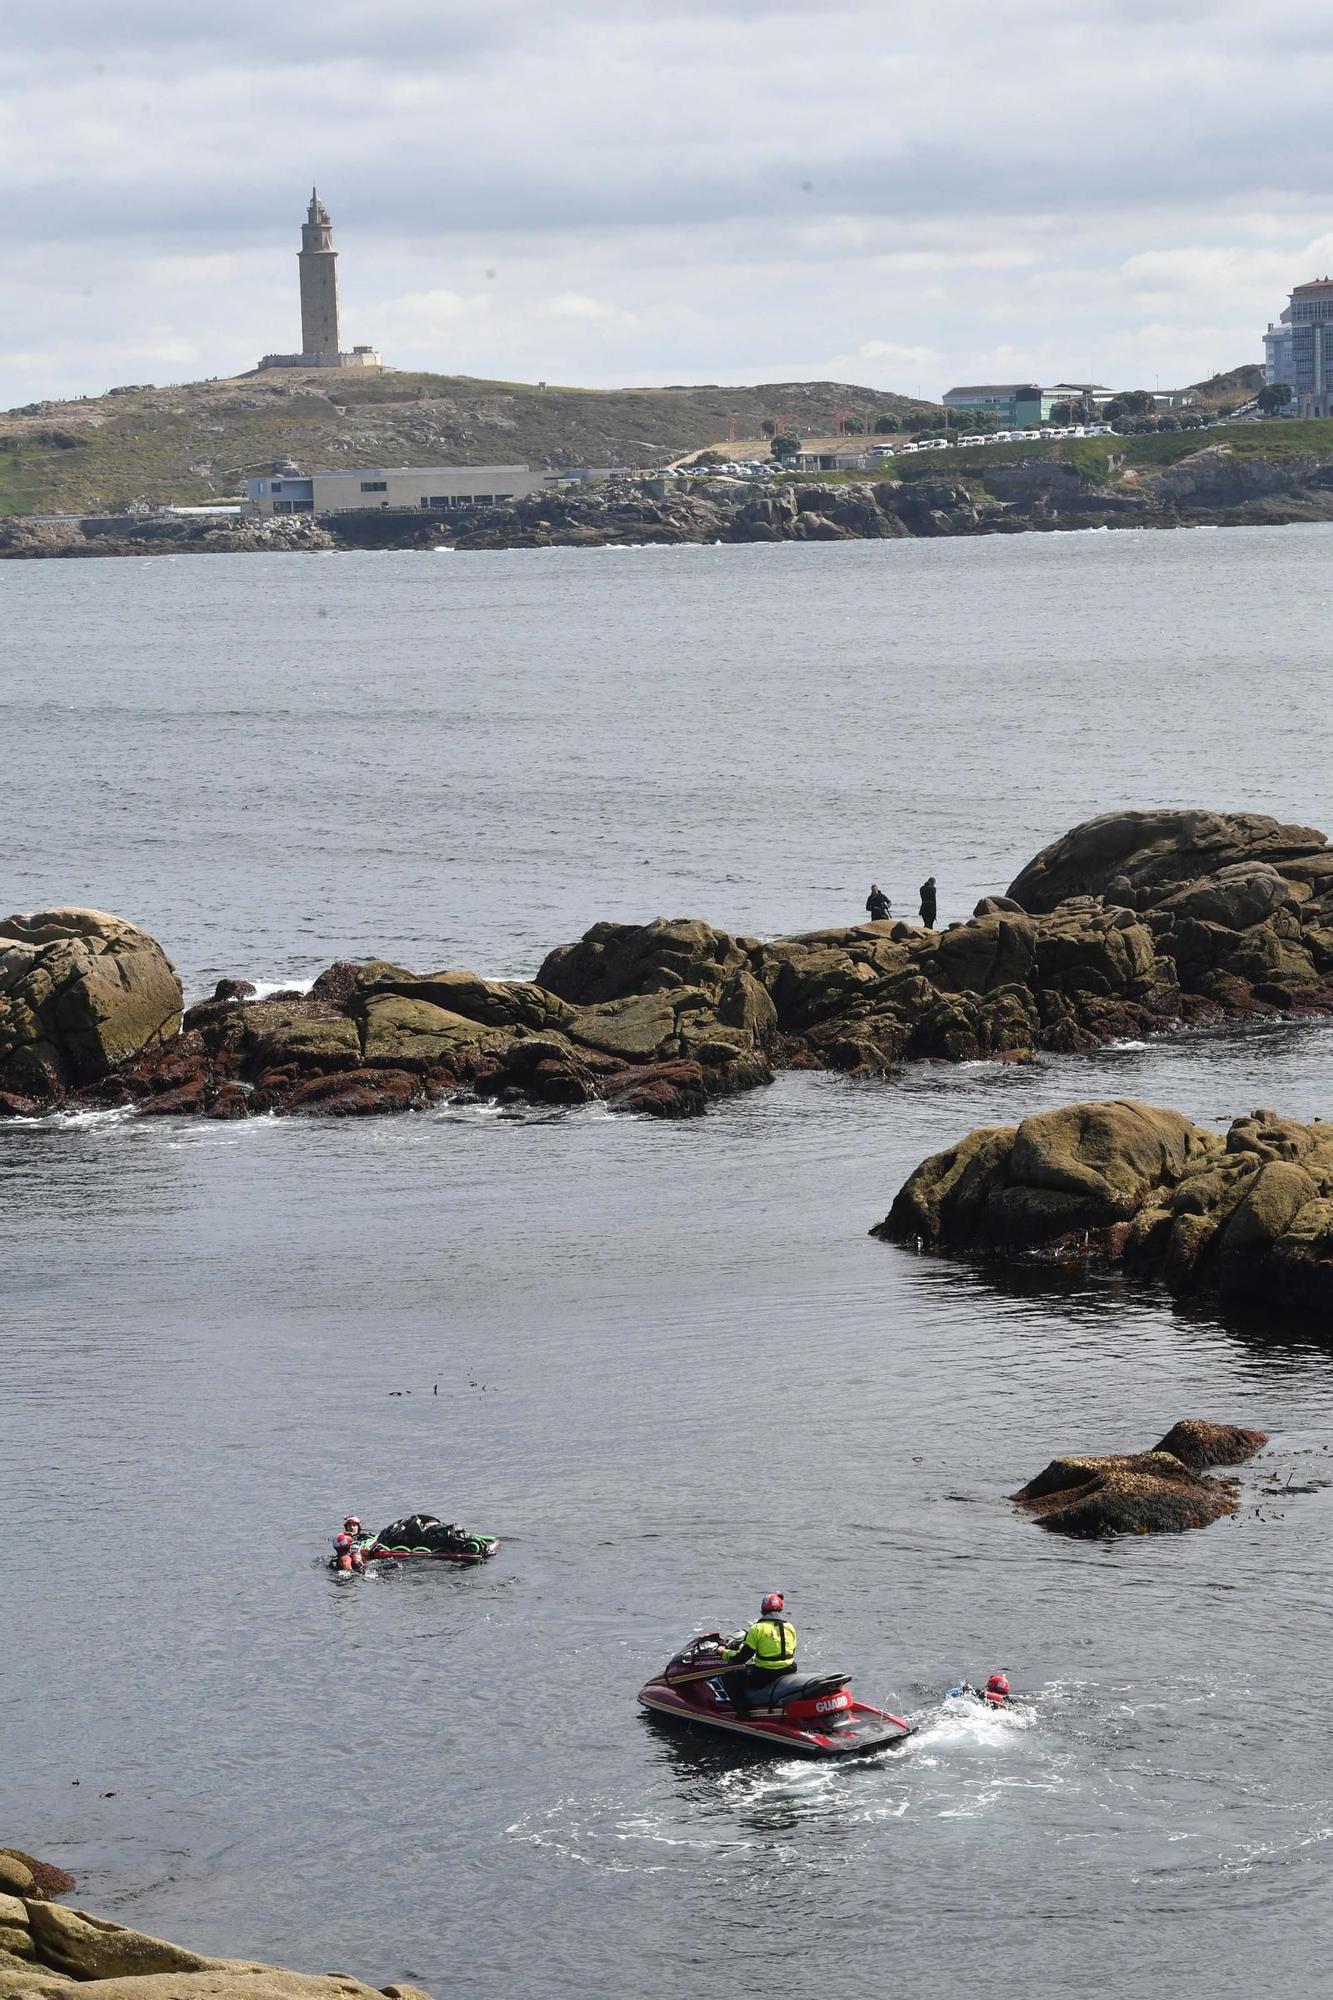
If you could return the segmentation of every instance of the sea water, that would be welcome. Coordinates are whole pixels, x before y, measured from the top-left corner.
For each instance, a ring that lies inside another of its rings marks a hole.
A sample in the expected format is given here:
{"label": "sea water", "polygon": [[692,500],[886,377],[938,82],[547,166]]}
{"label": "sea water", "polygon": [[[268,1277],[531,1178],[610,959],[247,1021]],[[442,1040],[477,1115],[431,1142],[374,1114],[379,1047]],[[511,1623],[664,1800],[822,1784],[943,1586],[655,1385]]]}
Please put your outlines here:
{"label": "sea water", "polygon": [[[1333,1093],[1333,1030],[1281,1023],[1011,1065],[920,1066],[893,1082],[795,1074],[679,1126],[605,1113],[450,1108],[380,1121],[138,1122],[113,1113],[0,1125],[0,1464],[4,1466],[7,1648],[0,1742],[8,1836],[75,1869],[86,1905],[199,1947],[485,1996],[675,1994],[772,1969],[787,1988],[972,1995],[1314,1992],[1327,1954],[1333,1775],[1324,1752],[1332,1365],[1323,1329],[1181,1304],[1099,1272],[975,1272],[867,1237],[913,1164],[964,1130],[1086,1095],[1143,1096],[1218,1126],[1259,1104],[1326,1116]],[[531,977],[545,950],[599,919],[695,914],[753,935],[854,920],[876,878],[904,913],[933,872],[945,921],[1006,883],[1038,846],[1098,809],[1200,804],[1333,824],[1326,782],[1327,528],[740,549],[49,562],[0,568],[0,900],[7,910],[71,900],[125,913],[163,940],[193,997],[223,973],[291,984],[344,954]],[[908,1749],[857,1769],[806,1768],[672,1734],[637,1711],[635,1690],[691,1630],[742,1622],[769,1588],[785,1589],[806,1665],[853,1671],[857,1691],[919,1724]],[[1237,1517],[1197,1535],[1082,1545],[1043,1535],[1005,1497],[1060,1451],[1145,1447],[1185,1414],[1260,1425],[1315,1491],[1284,1496],[1249,1468]],[[322,1561],[349,1507],[371,1522],[424,1506],[505,1538],[488,1567],[336,1583]],[[960,1714],[943,1691],[1002,1667],[1021,1699],[1007,1715]]]}

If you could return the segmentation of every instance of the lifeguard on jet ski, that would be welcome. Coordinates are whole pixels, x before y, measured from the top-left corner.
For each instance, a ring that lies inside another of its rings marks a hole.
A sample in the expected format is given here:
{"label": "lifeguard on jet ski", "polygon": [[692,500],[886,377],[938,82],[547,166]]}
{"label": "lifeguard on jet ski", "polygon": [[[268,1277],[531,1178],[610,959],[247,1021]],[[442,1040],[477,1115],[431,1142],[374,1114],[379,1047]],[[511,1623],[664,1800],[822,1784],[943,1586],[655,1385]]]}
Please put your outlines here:
{"label": "lifeguard on jet ski", "polygon": [[416,1559],[440,1561],[469,1566],[489,1560],[500,1546],[498,1538],[477,1534],[452,1524],[445,1524],[432,1514],[418,1513],[396,1521],[378,1532],[365,1532],[359,1517],[350,1514],[344,1521],[343,1530],[334,1540],[334,1553],[329,1562],[330,1569],[349,1574],[364,1570],[367,1562],[401,1562]]}
{"label": "lifeguard on jet ski", "polygon": [[638,1694],[639,1702],[655,1714],[740,1736],[784,1754],[829,1760],[867,1754],[902,1744],[914,1731],[904,1719],[853,1697],[845,1674],[804,1675],[796,1672],[796,1633],[786,1617],[780,1592],[764,1598],[760,1618],[734,1641],[726,1641],[715,1631],[690,1640]]}

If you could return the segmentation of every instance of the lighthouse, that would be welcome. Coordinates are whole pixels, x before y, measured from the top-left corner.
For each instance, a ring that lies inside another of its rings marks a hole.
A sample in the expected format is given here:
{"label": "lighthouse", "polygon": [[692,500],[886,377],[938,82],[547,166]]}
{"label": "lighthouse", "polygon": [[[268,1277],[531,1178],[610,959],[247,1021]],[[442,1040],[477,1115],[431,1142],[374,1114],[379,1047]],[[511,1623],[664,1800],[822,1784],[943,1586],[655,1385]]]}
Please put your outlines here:
{"label": "lighthouse", "polygon": [[313,186],[306,221],[302,228],[302,247],[298,256],[303,357],[313,366],[337,365],[340,352],[337,270],[337,251],[333,248],[331,216]]}
{"label": "lighthouse", "polygon": [[260,362],[260,368],[378,368],[383,365],[381,356],[371,345],[355,345],[349,353],[341,351],[337,264],[330,213],[313,186],[306,217],[301,229],[301,247],[298,258],[302,345],[300,353],[266,354]]}

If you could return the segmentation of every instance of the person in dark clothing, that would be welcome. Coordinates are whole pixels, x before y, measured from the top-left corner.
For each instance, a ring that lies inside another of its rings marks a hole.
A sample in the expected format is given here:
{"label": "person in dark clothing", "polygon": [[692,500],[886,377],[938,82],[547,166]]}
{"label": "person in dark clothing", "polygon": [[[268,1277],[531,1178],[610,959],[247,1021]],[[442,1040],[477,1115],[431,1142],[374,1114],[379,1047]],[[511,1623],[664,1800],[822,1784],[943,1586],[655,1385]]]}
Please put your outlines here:
{"label": "person in dark clothing", "polygon": [[936,920],[937,910],[936,881],[932,874],[920,887],[920,912],[923,925],[927,928],[933,928]]}
{"label": "person in dark clothing", "polygon": [[889,899],[876,883],[872,883],[865,907],[873,922],[885,921],[891,914],[891,907]]}

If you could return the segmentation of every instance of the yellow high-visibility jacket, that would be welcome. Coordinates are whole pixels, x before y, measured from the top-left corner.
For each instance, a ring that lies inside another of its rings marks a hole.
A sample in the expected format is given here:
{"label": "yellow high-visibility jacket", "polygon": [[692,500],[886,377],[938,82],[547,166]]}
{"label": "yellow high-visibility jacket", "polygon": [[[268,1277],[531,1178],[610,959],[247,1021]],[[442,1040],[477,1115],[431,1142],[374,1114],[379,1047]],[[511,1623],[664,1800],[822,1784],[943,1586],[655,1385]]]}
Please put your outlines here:
{"label": "yellow high-visibility jacket", "polygon": [[768,1670],[787,1670],[795,1666],[797,1647],[797,1635],[794,1625],[778,1617],[764,1617],[752,1624],[745,1633],[738,1656],[749,1655],[753,1665]]}

